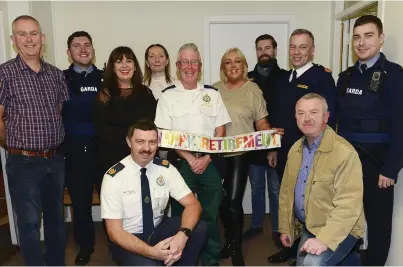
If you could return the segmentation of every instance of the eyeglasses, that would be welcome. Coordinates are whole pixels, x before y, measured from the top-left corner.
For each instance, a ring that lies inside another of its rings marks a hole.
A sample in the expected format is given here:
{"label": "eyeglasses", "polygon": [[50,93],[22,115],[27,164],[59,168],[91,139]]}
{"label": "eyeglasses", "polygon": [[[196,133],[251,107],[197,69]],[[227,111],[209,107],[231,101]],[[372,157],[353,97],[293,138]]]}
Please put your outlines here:
{"label": "eyeglasses", "polygon": [[199,60],[190,60],[192,61],[186,60],[179,60],[178,63],[179,63],[183,66],[188,66],[190,63],[192,66],[196,66],[201,63],[200,62]]}

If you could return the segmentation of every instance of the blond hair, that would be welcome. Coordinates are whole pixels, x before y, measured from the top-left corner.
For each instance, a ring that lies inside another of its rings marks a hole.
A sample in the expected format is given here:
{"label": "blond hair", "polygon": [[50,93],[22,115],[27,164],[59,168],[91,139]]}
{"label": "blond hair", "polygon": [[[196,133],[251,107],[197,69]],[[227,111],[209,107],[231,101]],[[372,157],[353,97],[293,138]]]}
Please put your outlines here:
{"label": "blond hair", "polygon": [[225,61],[227,57],[230,53],[235,52],[241,61],[243,65],[243,80],[252,80],[248,78],[248,64],[245,57],[243,53],[239,48],[235,47],[227,50],[224,54],[221,59],[220,68],[220,78],[221,82],[226,83],[228,79],[224,71]]}

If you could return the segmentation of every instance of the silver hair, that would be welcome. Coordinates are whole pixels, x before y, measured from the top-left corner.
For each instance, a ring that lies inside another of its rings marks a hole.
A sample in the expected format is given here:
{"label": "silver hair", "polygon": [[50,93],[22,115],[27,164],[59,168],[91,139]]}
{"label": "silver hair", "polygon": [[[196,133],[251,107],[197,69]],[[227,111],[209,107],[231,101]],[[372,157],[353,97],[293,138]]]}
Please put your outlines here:
{"label": "silver hair", "polygon": [[307,34],[307,35],[311,38],[312,42],[313,47],[315,43],[314,42],[314,37],[311,31],[310,31],[306,29],[297,29],[293,31],[290,37],[290,38],[295,35]]}
{"label": "silver hair", "polygon": [[199,58],[201,58],[200,53],[197,46],[193,43],[187,43],[183,45],[182,45],[179,50],[177,55],[177,59],[178,61],[180,57],[180,53],[184,50],[188,50],[187,49],[191,50],[195,52],[199,55]]}
{"label": "silver hair", "polygon": [[301,97],[298,101],[301,100],[317,99],[321,100],[324,108],[324,111],[327,112],[328,110],[328,105],[326,99],[322,96],[316,93],[308,93]]}

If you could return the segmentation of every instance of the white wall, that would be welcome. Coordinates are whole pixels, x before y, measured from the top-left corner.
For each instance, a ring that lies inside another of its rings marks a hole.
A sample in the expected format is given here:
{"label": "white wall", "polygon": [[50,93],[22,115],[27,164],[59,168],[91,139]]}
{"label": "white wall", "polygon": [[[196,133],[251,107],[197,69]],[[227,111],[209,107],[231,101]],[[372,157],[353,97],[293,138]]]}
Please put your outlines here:
{"label": "white wall", "polygon": [[[403,2],[385,1],[384,2],[385,7],[383,19],[385,38],[384,50],[383,51],[388,59],[401,65],[403,65],[403,51],[401,50],[403,41],[403,37],[401,29],[398,22],[403,13]],[[399,177],[397,185],[395,186],[393,226],[391,248],[388,260],[387,265],[403,265],[403,258],[402,254],[403,250],[403,171],[401,171]]]}
{"label": "white wall", "polygon": [[9,23],[8,12],[7,3],[4,1],[0,1],[0,10],[2,13],[2,20],[1,24],[3,27],[3,36],[5,43],[5,53],[6,59],[9,59],[10,55],[10,49],[6,49],[9,48],[11,44],[10,45],[9,31],[8,27],[7,27]]}
{"label": "white wall", "polygon": [[51,2],[45,1],[31,1],[31,15],[37,19],[40,22],[42,30],[45,33],[46,37],[43,48],[43,57],[45,61],[52,64],[56,64],[55,59],[55,48],[54,44],[53,33],[57,31],[53,31],[52,12],[52,7]]}
{"label": "white wall", "polygon": [[315,2],[291,2],[287,1],[281,2],[276,1],[254,2],[195,2],[191,1],[181,2],[83,2],[62,2],[54,1],[53,6],[53,12],[56,65],[61,68],[66,68],[69,64],[66,54],[66,40],[71,33],[77,30],[86,30],[92,35],[97,58],[96,65],[101,68],[114,47],[121,45],[131,46],[143,67],[144,51],[151,43],[162,43],[167,49],[175,62],[177,52],[180,46],[187,42],[193,42],[197,44],[203,54],[202,39],[203,16],[209,15],[238,14],[269,14],[284,15],[295,14],[297,19],[296,23],[297,27],[310,29],[315,36],[316,52],[315,61],[325,66],[330,66],[330,35],[331,1]]}
{"label": "white wall", "polygon": [[401,26],[398,22],[403,13],[403,2],[385,1],[384,31],[385,35],[386,35],[385,39],[384,52],[388,59],[397,63],[403,66],[403,53],[402,49],[403,38]]}

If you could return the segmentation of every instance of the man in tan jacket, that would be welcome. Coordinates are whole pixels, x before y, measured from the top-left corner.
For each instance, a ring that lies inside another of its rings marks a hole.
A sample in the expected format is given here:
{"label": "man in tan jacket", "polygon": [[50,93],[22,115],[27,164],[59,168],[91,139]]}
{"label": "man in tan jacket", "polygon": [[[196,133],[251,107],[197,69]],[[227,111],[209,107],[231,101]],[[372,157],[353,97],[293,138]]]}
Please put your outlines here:
{"label": "man in tan jacket", "polygon": [[290,247],[297,236],[301,235],[297,257],[297,266],[323,266],[336,265],[343,261],[344,264],[353,265],[359,261],[358,254],[353,252],[359,238],[364,235],[363,191],[362,168],[359,157],[354,148],[344,139],[336,134],[327,124],[329,116],[326,100],[320,95],[311,92],[299,99],[296,105],[296,119],[298,127],[305,136],[293,145],[289,152],[280,192],[279,215],[279,228],[281,242],[285,247]]}

